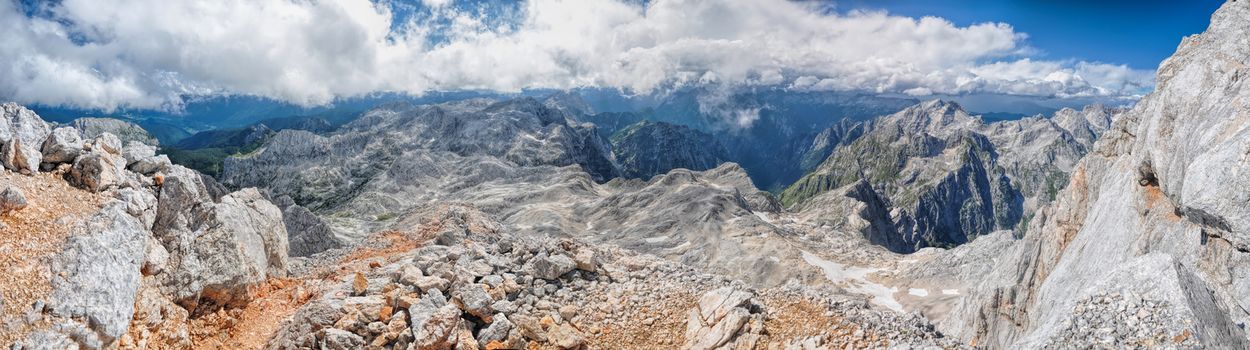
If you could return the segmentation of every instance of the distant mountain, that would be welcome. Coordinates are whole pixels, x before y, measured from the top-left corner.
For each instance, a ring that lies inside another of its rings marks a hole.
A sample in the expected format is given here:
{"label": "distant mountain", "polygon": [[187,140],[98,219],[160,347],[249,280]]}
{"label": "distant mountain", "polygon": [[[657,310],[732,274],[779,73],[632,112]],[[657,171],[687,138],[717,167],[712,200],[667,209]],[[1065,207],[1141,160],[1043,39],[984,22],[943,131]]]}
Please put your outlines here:
{"label": "distant mountain", "polygon": [[642,121],[618,131],[611,136],[612,151],[624,177],[647,179],[674,169],[686,169],[699,171],[713,168],[726,161],[728,156],[724,148],[712,135],[684,126],[661,122]]}
{"label": "distant mountain", "polygon": [[[893,251],[907,253],[923,247],[948,247],[965,243],[977,236],[998,230],[1011,229],[1028,220],[1036,208],[1053,199],[1056,192],[1066,184],[1072,167],[1092,146],[1098,135],[1106,131],[1116,110],[1093,105],[1082,111],[1063,109],[1051,118],[1036,117],[990,123],[968,113],[955,103],[933,100],[861,125],[841,125],[836,134],[832,129],[828,134],[846,135],[820,165],[781,193],[782,204],[801,210],[820,210],[821,204],[808,204],[809,200],[823,196],[845,197],[846,190],[832,191],[848,186],[862,186],[853,192],[859,197],[879,197],[891,210],[869,220],[893,229],[872,231],[898,237],[867,237],[874,242],[883,242]],[[826,203],[833,199],[819,199],[815,203]],[[874,191],[872,195],[861,195],[865,191]]]}
{"label": "distant mountain", "polygon": [[[754,183],[762,188],[778,192],[802,176],[807,169],[802,167],[804,154],[815,146],[817,136],[823,131],[841,120],[861,121],[896,112],[920,101],[912,99],[843,92],[803,92],[779,90],[767,90],[723,92],[689,89],[658,97],[649,97],[646,105],[633,105],[602,91],[583,92],[590,105],[606,112],[580,117],[581,121],[594,123],[604,135],[610,135],[623,128],[643,120],[656,121],[686,126],[710,134],[727,148],[728,160],[740,164],[750,175]],[[638,107],[632,110],[622,110],[628,107]]]}

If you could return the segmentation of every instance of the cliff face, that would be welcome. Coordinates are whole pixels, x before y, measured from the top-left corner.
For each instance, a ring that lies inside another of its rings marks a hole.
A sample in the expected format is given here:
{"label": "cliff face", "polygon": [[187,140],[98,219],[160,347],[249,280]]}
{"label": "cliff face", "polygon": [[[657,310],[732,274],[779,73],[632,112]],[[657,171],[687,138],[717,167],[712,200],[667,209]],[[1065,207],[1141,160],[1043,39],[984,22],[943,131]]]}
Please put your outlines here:
{"label": "cliff face", "polygon": [[[838,125],[822,134],[804,159],[820,154],[823,149],[832,148],[821,164],[781,194],[782,203],[800,210],[811,210],[816,206],[806,203],[811,197],[865,180],[891,207],[890,217],[873,220],[883,224],[888,221],[889,230],[875,229],[865,235],[873,242],[892,242],[884,246],[893,251],[907,253],[925,247],[948,247],[966,243],[974,237],[1003,229],[1012,229],[1029,217],[1039,205],[1049,202],[1066,181],[1068,173],[1102,131],[1116,110],[1094,105],[1081,111],[1065,109],[1048,118],[1041,116],[986,124],[980,118],[970,115],[955,103],[930,101],[863,125]],[[898,237],[876,237],[884,234]],[[818,143],[832,146],[815,147]]]}
{"label": "cliff face", "polygon": [[[1159,66],[1157,89],[1117,120],[1072,173],[1070,182],[1053,203],[1038,212],[1022,241],[1005,254],[994,271],[978,281],[976,290],[963,300],[942,324],[943,330],[979,344],[1004,347],[1159,346],[1238,348],[1249,346],[1243,326],[1249,319],[1250,253],[1250,206],[1245,205],[1250,188],[1246,151],[1250,146],[1250,67],[1250,2],[1230,1],[1221,6],[1205,33],[1185,38],[1174,55]],[[1113,332],[1102,336],[1090,330],[1106,328]]]}
{"label": "cliff face", "polygon": [[628,178],[641,178],[645,179],[679,168],[699,171],[713,168],[727,160],[728,156],[724,148],[712,135],[687,127],[661,122],[642,121],[617,132],[610,138],[613,156],[622,169],[622,175]]}

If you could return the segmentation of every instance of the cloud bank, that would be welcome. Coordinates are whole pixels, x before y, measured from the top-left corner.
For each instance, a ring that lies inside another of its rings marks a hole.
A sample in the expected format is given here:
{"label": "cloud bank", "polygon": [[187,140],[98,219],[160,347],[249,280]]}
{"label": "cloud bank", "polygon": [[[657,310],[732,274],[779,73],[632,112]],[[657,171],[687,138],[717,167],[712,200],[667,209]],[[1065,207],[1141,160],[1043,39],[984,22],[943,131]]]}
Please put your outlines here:
{"label": "cloud bank", "polygon": [[273,1],[69,0],[26,8],[13,0],[0,0],[0,98],[21,102],[92,108],[178,108],[188,96],[227,94],[253,95],[304,105],[317,105],[374,92],[424,93],[430,91],[471,90],[516,91],[535,88],[607,87],[641,95],[703,84],[727,88],[765,86],[802,90],[859,91],[916,95],[989,93],[1052,98],[1094,97],[1133,98],[1153,87],[1153,74],[1122,65],[1066,60],[1038,60],[1025,42],[1027,37],[1007,24],[989,23],[960,27],[938,17],[910,18],[879,12],[838,13],[811,4],[772,0],[711,1],[657,0],[646,3],[612,0],[530,0],[509,11],[484,11],[489,4],[462,5],[454,1],[283,0]]}

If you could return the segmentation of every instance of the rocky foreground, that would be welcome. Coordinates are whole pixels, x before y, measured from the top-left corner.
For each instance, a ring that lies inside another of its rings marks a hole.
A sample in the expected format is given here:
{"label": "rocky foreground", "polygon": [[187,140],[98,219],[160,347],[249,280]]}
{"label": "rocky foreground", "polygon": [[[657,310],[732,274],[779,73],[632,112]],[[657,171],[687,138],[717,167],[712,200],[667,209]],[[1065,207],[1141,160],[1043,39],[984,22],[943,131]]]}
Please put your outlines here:
{"label": "rocky foreground", "polygon": [[303,257],[292,254],[285,213],[262,192],[250,187],[229,193],[211,178],[171,163],[138,137],[124,145],[111,132],[50,126],[25,108],[8,103],[0,120],[5,169],[0,176],[0,223],[5,269],[15,274],[0,285],[3,295],[0,340],[16,349],[108,348],[141,349],[219,348],[326,349],[377,348],[431,349],[630,348],[734,349],[880,347],[905,344],[955,346],[920,316],[881,311],[863,299],[832,289],[791,284],[763,290],[727,277],[704,273],[673,261],[576,239],[516,233],[470,204],[432,204],[410,210],[348,247],[329,246]]}

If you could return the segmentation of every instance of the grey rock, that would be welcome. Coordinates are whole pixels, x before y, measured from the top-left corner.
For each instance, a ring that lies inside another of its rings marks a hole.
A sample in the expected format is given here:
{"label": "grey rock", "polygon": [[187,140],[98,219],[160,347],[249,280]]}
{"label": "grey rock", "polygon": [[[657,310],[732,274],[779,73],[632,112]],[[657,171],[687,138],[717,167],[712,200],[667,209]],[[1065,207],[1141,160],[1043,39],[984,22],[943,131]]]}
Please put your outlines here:
{"label": "grey rock", "polygon": [[620,166],[624,177],[648,179],[653,176],[679,168],[700,171],[714,168],[729,158],[726,150],[712,135],[684,126],[661,122],[643,121],[620,130],[611,136],[612,154]]}
{"label": "grey rock", "polygon": [[506,339],[514,326],[504,313],[498,313],[491,317],[492,321],[488,326],[479,332],[478,337],[479,347],[486,348],[486,345],[492,341],[502,341]]}
{"label": "grey rock", "polygon": [[347,350],[358,349],[364,347],[366,343],[363,337],[347,331],[334,328],[329,328],[322,330],[324,335],[321,345],[321,349],[328,350]]}
{"label": "grey rock", "polygon": [[13,103],[0,104],[0,150],[0,164],[13,171],[26,173],[37,172],[43,156],[41,148],[51,131],[50,126],[30,110]]}
{"label": "grey rock", "polygon": [[159,146],[159,141],[145,130],[136,124],[124,120],[109,118],[98,118],[89,117],[74,119],[69,125],[80,132],[83,139],[94,139],[102,134],[107,133],[114,135],[122,142],[127,143],[131,141],[137,141],[152,146]]}
{"label": "grey rock", "polygon": [[151,175],[160,172],[168,171],[168,169],[173,165],[167,155],[162,154],[137,160],[129,165],[129,169],[137,173],[145,175]]}
{"label": "grey rock", "polygon": [[61,127],[53,130],[42,145],[42,151],[43,155],[42,162],[50,164],[72,163],[83,151],[84,143],[78,131],[69,127]]}
{"label": "grey rock", "polygon": [[550,280],[554,280],[558,279],[563,275],[575,269],[577,265],[570,257],[559,254],[548,256],[540,255],[535,257],[528,263],[529,267],[528,272],[535,277]]}
{"label": "grey rock", "polygon": [[26,208],[28,204],[27,200],[23,193],[18,188],[10,186],[6,186],[0,193],[0,214],[5,214]]}
{"label": "grey rock", "polygon": [[287,271],[287,236],[279,209],[270,203],[255,189],[244,189],[223,197],[220,203],[213,203],[203,189],[198,174],[180,167],[175,167],[178,171],[168,177],[162,189],[153,232],[171,253],[170,263],[162,277],[163,285],[169,294],[181,303],[193,305],[203,299],[210,301],[217,305],[229,305],[247,302],[246,288],[262,282],[267,278],[285,276]]}
{"label": "grey rock", "polygon": [[454,305],[448,304],[442,294],[436,290],[431,290],[418,303],[409,308],[408,312],[411,319],[410,323],[414,339],[413,343],[417,348],[430,349],[449,349],[455,341],[455,332],[459,329],[461,321],[459,309]]}
{"label": "grey rock", "polygon": [[283,219],[286,230],[289,236],[288,241],[290,245],[289,253],[293,256],[303,257],[344,246],[344,243],[337,238],[330,227],[320,218],[301,206],[292,204],[283,209]]}
{"label": "grey rock", "polygon": [[122,155],[126,160],[126,164],[128,167],[133,165],[138,161],[156,156],[156,148],[152,146],[136,141],[128,141],[122,149]]}
{"label": "grey rock", "polygon": [[[68,175],[70,182],[81,188],[91,191],[98,192],[121,185],[126,181],[127,173],[125,169],[125,159],[118,154],[104,151],[107,147],[96,146],[90,151],[76,159]],[[97,139],[98,143],[104,139]]]}
{"label": "grey rock", "polygon": [[464,284],[455,288],[452,293],[453,299],[464,312],[480,318],[487,319],[496,311],[491,307],[495,300],[486,291],[484,286],[480,284]]}
{"label": "grey rock", "polygon": [[114,201],[80,225],[69,236],[64,250],[53,263],[53,271],[60,271],[52,279],[53,290],[49,305],[52,314],[60,317],[85,319],[91,328],[106,342],[110,342],[124,334],[128,328],[134,311],[135,300],[140,284],[140,268],[145,260],[145,245],[148,234],[141,222],[127,213],[123,203]]}

